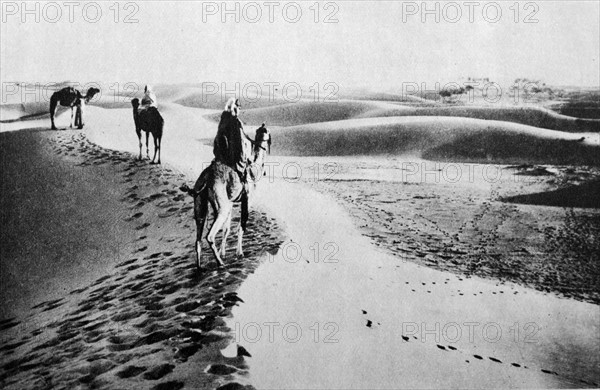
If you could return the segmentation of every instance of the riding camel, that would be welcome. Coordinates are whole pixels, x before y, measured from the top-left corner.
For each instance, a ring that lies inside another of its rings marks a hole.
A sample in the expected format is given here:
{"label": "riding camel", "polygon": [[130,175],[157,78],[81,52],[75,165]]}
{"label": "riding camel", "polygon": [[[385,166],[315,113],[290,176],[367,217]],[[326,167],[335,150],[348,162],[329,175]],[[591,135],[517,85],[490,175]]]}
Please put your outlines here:
{"label": "riding camel", "polygon": [[84,127],[83,116],[84,107],[100,90],[96,88],[89,88],[85,96],[82,95],[80,91],[72,87],[66,87],[53,93],[50,100],[51,130],[57,130],[54,119],[58,105],[71,108],[71,115],[70,128],[77,126],[79,130]]}
{"label": "riding camel", "polygon": [[156,107],[152,106],[139,110],[140,102],[138,98],[134,98],[131,102],[133,109],[133,113],[134,121],[139,142],[139,159],[142,160],[142,144],[141,133],[142,131],[146,132],[146,149],[148,159],[149,157],[149,135],[152,134],[154,141],[154,155],[151,162],[153,165],[158,152],[158,159],[157,164],[161,163],[160,155],[162,135],[163,136],[164,120]]}
{"label": "riding camel", "polygon": [[[194,197],[194,213],[197,229],[195,246],[196,252],[197,266],[200,270],[201,240],[208,212],[208,205],[211,205],[215,218],[207,236],[207,240],[219,266],[224,266],[222,259],[225,255],[226,247],[226,240],[230,232],[233,203],[241,203],[241,219],[238,229],[237,256],[243,256],[242,239],[246,230],[249,213],[248,203],[256,187],[258,181],[264,174],[264,162],[265,156],[271,145],[271,134],[264,124],[257,129],[250,158],[249,174],[247,175],[248,183],[244,184],[238,172],[232,167],[216,160],[201,173],[192,190],[185,184],[180,189]],[[223,228],[223,239],[221,245],[220,254],[215,244],[216,235]]]}

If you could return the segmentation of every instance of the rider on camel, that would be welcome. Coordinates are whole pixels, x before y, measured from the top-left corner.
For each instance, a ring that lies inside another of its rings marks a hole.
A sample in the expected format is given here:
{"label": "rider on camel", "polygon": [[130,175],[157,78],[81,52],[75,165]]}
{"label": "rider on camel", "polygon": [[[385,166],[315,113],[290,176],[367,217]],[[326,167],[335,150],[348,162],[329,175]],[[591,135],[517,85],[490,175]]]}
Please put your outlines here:
{"label": "rider on camel", "polygon": [[227,103],[221,117],[217,134],[214,141],[214,146],[213,150],[216,160],[235,169],[243,183],[247,183],[247,171],[251,163],[250,159],[251,153],[251,140],[244,131],[242,123],[238,117],[241,105],[238,99],[230,98]]}

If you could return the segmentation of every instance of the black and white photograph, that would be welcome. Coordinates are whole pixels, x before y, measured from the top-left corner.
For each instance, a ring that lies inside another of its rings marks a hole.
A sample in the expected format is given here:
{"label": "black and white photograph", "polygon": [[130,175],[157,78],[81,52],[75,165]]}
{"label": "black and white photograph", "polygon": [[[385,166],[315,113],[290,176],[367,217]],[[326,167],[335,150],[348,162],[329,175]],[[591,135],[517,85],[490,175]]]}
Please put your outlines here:
{"label": "black and white photograph", "polygon": [[600,388],[600,0],[400,1],[381,0],[211,1],[192,0],[0,1],[0,389],[296,390],[328,389],[544,389]]}

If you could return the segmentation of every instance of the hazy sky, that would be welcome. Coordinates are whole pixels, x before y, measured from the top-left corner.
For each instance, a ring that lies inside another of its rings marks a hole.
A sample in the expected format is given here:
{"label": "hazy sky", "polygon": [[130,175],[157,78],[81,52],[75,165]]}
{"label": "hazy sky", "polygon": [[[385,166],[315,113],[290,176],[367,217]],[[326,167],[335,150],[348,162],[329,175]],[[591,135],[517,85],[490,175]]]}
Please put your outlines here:
{"label": "hazy sky", "polygon": [[[510,1],[462,3],[428,2],[427,6],[434,14],[423,15],[422,2],[378,1],[339,1],[326,3],[302,2],[237,2],[239,22],[234,21],[235,15],[222,15],[222,2],[142,2],[120,3],[118,16],[113,2],[98,2],[88,5],[84,2],[72,9],[72,23],[65,3],[27,3],[33,14],[23,14],[21,2],[2,2],[1,51],[1,81],[25,80],[30,81],[139,81],[152,83],[224,81],[297,82],[304,87],[330,81],[343,85],[384,87],[409,82],[449,81],[469,76],[489,77],[503,83],[518,77],[540,78],[549,84],[599,86],[600,3],[594,0],[585,2],[565,1],[516,2]],[[124,23],[125,17],[131,12],[136,23]],[[251,23],[256,17],[258,8],[263,12],[258,23]],[[436,3],[439,8],[439,21],[434,20]],[[331,14],[333,23],[324,23],[325,17]],[[235,11],[236,2],[229,2],[227,6]],[[523,23],[528,16],[536,23]]]}

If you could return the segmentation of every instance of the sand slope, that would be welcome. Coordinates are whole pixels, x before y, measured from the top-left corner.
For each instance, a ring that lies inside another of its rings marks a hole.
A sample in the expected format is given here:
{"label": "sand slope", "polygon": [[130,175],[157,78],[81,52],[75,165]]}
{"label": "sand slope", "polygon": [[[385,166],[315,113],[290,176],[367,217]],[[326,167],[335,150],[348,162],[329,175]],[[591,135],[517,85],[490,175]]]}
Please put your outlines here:
{"label": "sand slope", "polygon": [[[203,272],[196,271],[191,244],[191,202],[178,189],[182,177],[168,167],[152,166],[145,161],[137,161],[129,154],[105,150],[89,143],[80,132],[52,132],[55,137],[43,137],[44,147],[58,154],[61,161],[77,164],[91,176],[106,175],[109,181],[103,183],[103,194],[116,210],[125,210],[124,219],[117,223],[127,225],[127,234],[133,236],[131,244],[120,248],[116,259],[105,251],[97,265],[103,266],[102,277],[95,277],[88,269],[81,279],[78,275],[69,277],[84,284],[74,290],[71,279],[61,282],[59,299],[40,301],[39,296],[31,310],[16,318],[3,318],[0,322],[1,331],[0,386],[7,389],[40,388],[172,389],[205,387],[216,388],[231,382],[247,382],[247,367],[244,356],[225,357],[218,351],[229,344],[231,337],[222,320],[240,300],[235,291],[243,279],[256,267],[258,258],[267,251],[275,249],[281,240],[277,223],[253,209],[250,218],[245,260],[237,260],[228,255],[228,269],[217,270],[207,256]],[[105,234],[85,243],[86,247],[98,245],[100,249],[119,243]],[[70,189],[76,191],[87,185],[86,175],[76,175]],[[87,255],[74,248],[63,255],[70,261],[76,261]],[[33,188],[26,181],[12,196],[19,196]],[[102,222],[97,213],[89,213],[86,221],[91,224]],[[62,177],[60,171],[48,165],[43,173]],[[78,216],[72,212],[63,212],[62,217],[67,223]],[[34,237],[28,242],[46,247],[43,237]],[[20,288],[15,286],[9,293],[19,295]],[[61,263],[55,261],[45,267],[60,267]],[[269,236],[273,238],[272,246],[264,245]],[[10,142],[21,145],[16,136]],[[41,227],[53,229],[40,220]],[[86,234],[73,234],[79,240]],[[21,278],[23,284],[33,283]],[[92,276],[94,282],[85,282]]]}
{"label": "sand slope", "polygon": [[273,149],[276,154],[305,156],[390,154],[395,155],[410,154],[436,160],[484,162],[505,164],[519,162],[598,165],[600,161],[598,153],[599,146],[592,143],[596,141],[591,137],[585,142],[579,142],[580,134],[571,134],[547,130],[504,122],[461,118],[437,117],[395,117],[360,119],[322,123],[278,129],[274,134],[278,141]]}
{"label": "sand slope", "polygon": [[20,131],[0,134],[0,161],[2,168],[0,215],[2,222],[0,229],[1,242],[0,257],[1,299],[0,317],[4,318],[28,312],[28,302],[61,298],[65,292],[62,287],[76,279],[78,288],[102,275],[113,266],[134,241],[135,234],[122,220],[127,214],[126,206],[112,202],[114,194],[105,190],[117,186],[119,180],[113,177],[107,165],[89,169],[79,161],[67,156],[76,145],[74,141],[68,141],[56,132],[44,131]]}
{"label": "sand slope", "polygon": [[476,107],[460,106],[458,107],[450,107],[416,108],[412,110],[398,109],[383,110],[367,113],[364,117],[410,116],[442,116],[459,117],[480,119],[509,122],[547,129],[569,132],[600,132],[600,120],[588,119],[582,119],[570,117],[556,113],[550,110],[539,107],[508,107],[504,106],[492,107]]}
{"label": "sand slope", "polygon": [[[401,111],[400,107],[393,104],[382,102],[374,102],[352,101],[348,100],[328,103],[306,102],[289,103],[283,104],[273,107],[266,107],[247,110],[243,110],[240,115],[240,119],[245,123],[251,125],[259,125],[264,122],[270,126],[294,126],[303,124],[346,120],[364,116],[370,116],[367,114],[378,111],[386,111],[396,110]],[[208,118],[216,122],[220,121],[220,113],[209,116]]]}

